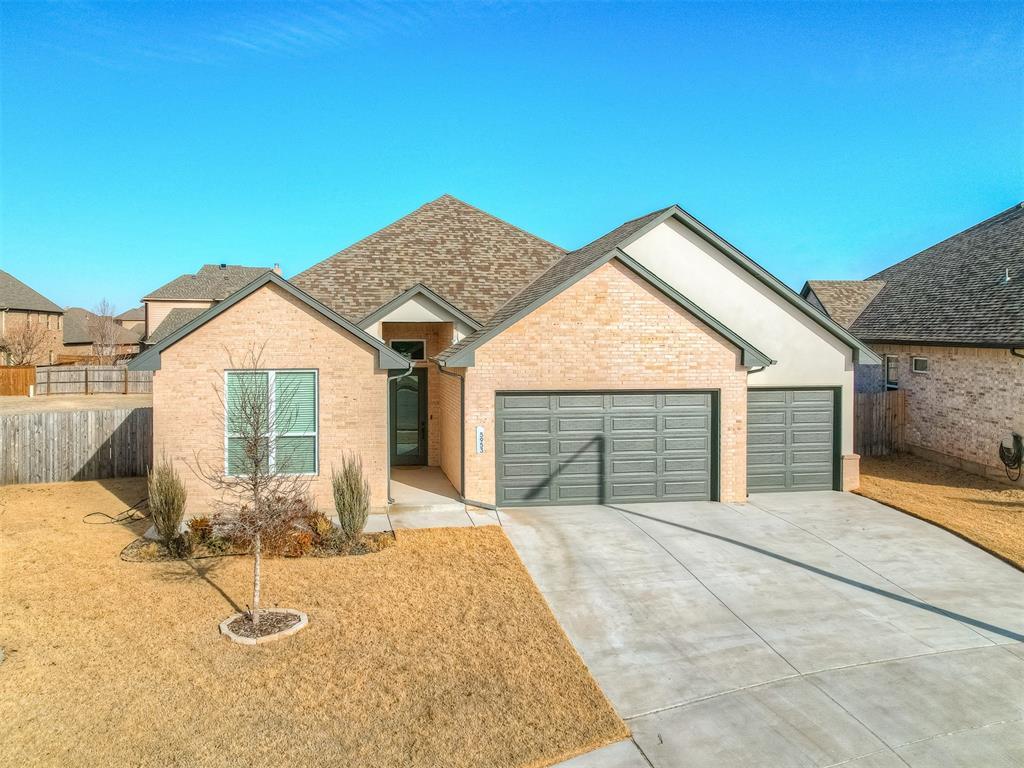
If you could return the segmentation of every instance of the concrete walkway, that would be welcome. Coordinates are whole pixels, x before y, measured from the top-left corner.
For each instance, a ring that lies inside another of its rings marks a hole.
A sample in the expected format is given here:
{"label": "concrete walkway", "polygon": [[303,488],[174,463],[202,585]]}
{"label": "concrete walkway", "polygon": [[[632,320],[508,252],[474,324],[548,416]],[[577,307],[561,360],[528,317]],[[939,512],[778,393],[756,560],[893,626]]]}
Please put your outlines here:
{"label": "concrete walkway", "polygon": [[944,531],[866,499],[848,494],[822,492],[754,496],[749,504],[647,504],[501,510],[504,528],[577,649],[633,733],[633,739],[566,762],[564,768],[639,768],[761,766],[865,767],[1024,766],[1024,574]]}

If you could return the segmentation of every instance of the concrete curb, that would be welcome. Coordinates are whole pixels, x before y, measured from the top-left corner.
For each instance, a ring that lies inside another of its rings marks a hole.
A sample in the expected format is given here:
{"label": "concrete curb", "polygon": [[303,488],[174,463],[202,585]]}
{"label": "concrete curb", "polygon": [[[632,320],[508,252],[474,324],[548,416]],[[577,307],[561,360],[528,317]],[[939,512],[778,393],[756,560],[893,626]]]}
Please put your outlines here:
{"label": "concrete curb", "polygon": [[233,642],[245,645],[258,645],[274,641],[296,633],[308,625],[308,616],[303,612],[292,609],[276,608],[265,611],[269,613],[285,613],[298,616],[299,620],[296,624],[284,630],[268,635],[254,638],[239,636],[229,629],[229,625],[237,619],[245,615],[244,613],[237,613],[223,620],[219,626],[220,632]]}

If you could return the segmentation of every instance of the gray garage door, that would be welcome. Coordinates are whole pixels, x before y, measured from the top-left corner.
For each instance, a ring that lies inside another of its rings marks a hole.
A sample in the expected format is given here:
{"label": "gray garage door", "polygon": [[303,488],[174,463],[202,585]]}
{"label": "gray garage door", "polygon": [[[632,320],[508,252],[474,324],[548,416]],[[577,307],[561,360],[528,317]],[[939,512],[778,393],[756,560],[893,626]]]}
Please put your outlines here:
{"label": "gray garage door", "polygon": [[836,459],[834,452],[834,391],[828,390],[753,390],[748,391],[748,492],[816,490],[833,490]]}
{"label": "gray garage door", "polygon": [[539,393],[498,394],[496,405],[496,467],[498,504],[507,506],[607,502],[710,499],[713,492],[713,436],[715,428],[712,394],[700,392],[664,392],[652,393],[614,392],[557,392]]}

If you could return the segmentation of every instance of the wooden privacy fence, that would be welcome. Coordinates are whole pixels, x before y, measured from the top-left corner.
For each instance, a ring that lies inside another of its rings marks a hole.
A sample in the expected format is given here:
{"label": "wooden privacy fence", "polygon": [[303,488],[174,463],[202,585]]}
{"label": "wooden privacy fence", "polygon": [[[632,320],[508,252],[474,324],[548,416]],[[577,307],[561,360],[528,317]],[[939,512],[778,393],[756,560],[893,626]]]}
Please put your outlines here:
{"label": "wooden privacy fence", "polygon": [[882,456],[905,452],[907,411],[906,392],[902,390],[891,390],[880,392],[856,393],[855,425],[855,451],[862,456]]}
{"label": "wooden privacy fence", "polygon": [[138,476],[145,475],[152,463],[152,408],[64,411],[49,411],[0,415],[0,484],[55,482]]}
{"label": "wooden privacy fence", "polygon": [[0,366],[0,396],[29,395],[29,386],[35,383],[35,366]]}
{"label": "wooden privacy fence", "polygon": [[68,394],[146,394],[152,392],[152,371],[129,371],[126,366],[111,366],[90,365],[86,366],[53,366],[35,369],[35,395]]}

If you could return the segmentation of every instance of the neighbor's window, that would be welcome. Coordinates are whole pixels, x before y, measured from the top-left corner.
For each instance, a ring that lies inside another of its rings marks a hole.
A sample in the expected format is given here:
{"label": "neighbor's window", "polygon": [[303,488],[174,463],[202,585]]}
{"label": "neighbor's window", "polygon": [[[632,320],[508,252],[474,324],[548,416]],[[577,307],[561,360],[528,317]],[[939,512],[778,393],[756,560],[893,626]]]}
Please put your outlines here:
{"label": "neighbor's window", "polygon": [[245,474],[250,462],[259,461],[262,467],[290,474],[316,474],[318,465],[317,375],[315,371],[269,370],[265,371],[229,371],[226,375],[226,474],[231,475]]}
{"label": "neighbor's window", "polygon": [[927,373],[929,370],[929,362],[928,358],[920,357],[914,357],[912,360],[912,371],[915,373]]}
{"label": "neighbor's window", "polygon": [[887,388],[898,388],[898,357],[893,355],[885,355],[885,370],[886,384]]}
{"label": "neighbor's window", "polygon": [[425,360],[425,341],[421,340],[393,340],[388,343],[392,349],[409,359],[414,361]]}

